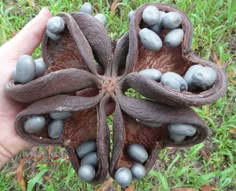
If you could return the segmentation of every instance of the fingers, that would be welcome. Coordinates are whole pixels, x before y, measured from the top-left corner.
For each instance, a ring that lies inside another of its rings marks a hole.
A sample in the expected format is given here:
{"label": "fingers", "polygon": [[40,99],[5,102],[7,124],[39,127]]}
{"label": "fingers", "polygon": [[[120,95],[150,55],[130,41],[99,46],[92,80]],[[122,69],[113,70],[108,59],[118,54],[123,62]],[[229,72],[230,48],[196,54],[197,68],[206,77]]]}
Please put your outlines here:
{"label": "fingers", "polygon": [[24,140],[16,134],[14,127],[14,120],[8,118],[2,117],[4,118],[1,118],[4,122],[0,128],[1,133],[0,142],[0,168],[11,158],[15,155],[22,150],[32,147],[32,144],[29,143]]}
{"label": "fingers", "polygon": [[18,34],[4,45],[1,47],[0,51],[4,51],[8,55],[10,51],[10,55],[12,59],[18,59],[18,57],[24,54],[26,54],[31,55],[34,50],[40,43],[42,39],[43,34],[46,28],[47,22],[51,16],[50,12],[47,8],[43,8],[38,15],[27,24],[25,26]]}

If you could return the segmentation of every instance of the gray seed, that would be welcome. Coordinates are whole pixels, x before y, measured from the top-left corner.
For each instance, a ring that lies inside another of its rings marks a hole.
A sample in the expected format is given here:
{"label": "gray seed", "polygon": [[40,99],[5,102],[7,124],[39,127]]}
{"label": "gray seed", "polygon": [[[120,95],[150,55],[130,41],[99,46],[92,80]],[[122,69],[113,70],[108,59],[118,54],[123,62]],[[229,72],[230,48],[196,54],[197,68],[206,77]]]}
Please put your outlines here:
{"label": "gray seed", "polygon": [[93,8],[91,4],[92,3],[87,2],[85,3],[81,6],[80,11],[81,12],[89,14],[92,14],[93,12]]}
{"label": "gray seed", "polygon": [[159,22],[149,28],[151,29],[151,30],[158,34],[162,33],[161,32],[161,26]]}
{"label": "gray seed", "polygon": [[130,182],[131,184],[132,178],[132,174],[129,168],[125,167],[121,167],[123,168],[119,168],[116,172],[114,176],[114,177],[117,182],[121,187],[125,187],[129,186]]}
{"label": "gray seed", "polygon": [[16,77],[15,75],[16,81],[17,81],[21,83],[25,83],[29,82],[33,80],[36,74],[36,70],[35,63],[32,57],[27,55],[23,55],[18,59],[16,67]]}
{"label": "gray seed", "polygon": [[182,135],[172,134],[170,133],[169,135],[171,140],[173,140],[175,142],[181,142],[187,137]]}
{"label": "gray seed", "polygon": [[164,17],[166,14],[167,13],[163,11],[159,11],[160,15],[159,23],[162,27],[162,21]]}
{"label": "gray seed", "polygon": [[146,28],[139,30],[139,37],[142,43],[142,44],[144,47],[153,51],[157,51],[161,49],[162,45],[162,42],[159,36],[154,32]]}
{"label": "gray seed", "polygon": [[50,32],[47,30],[46,29],[46,33],[48,37],[54,41],[59,40],[61,36],[57,34],[54,34]]}
{"label": "gray seed", "polygon": [[95,15],[95,17],[99,22],[103,24],[103,26],[106,26],[107,20],[106,16],[102,14],[99,14]]}
{"label": "gray seed", "polygon": [[97,152],[93,152],[91,153],[90,153],[84,157],[81,161],[81,165],[86,165],[87,164],[91,165],[95,168],[97,168],[98,164],[98,161]]}
{"label": "gray seed", "polygon": [[156,81],[160,81],[162,73],[161,75],[161,72],[158,70],[153,68],[151,69],[145,69],[140,71],[139,74],[141,74],[141,75]]}
{"label": "gray seed", "polygon": [[197,72],[197,71],[204,66],[201,65],[194,65],[190,67],[187,71],[184,76],[185,81],[187,82],[188,86],[191,86],[192,84],[192,78],[193,74]]}
{"label": "gray seed", "polygon": [[147,126],[152,127],[159,127],[163,124],[159,123],[149,122],[138,120],[140,119],[137,119],[135,120]]}
{"label": "gray seed", "polygon": [[166,35],[164,40],[166,45],[169,47],[176,47],[180,45],[183,39],[184,35],[184,31],[181,29],[174,29],[172,30]]}
{"label": "gray seed", "polygon": [[215,71],[212,68],[208,67],[204,67],[200,68],[197,72],[193,74],[192,78],[192,82],[193,86],[195,86],[204,90],[207,90],[209,88],[215,83],[217,75]]}
{"label": "gray seed", "polygon": [[17,82],[16,75],[16,70],[15,68],[12,72],[12,79],[16,82]]}
{"label": "gray seed", "polygon": [[130,11],[128,14],[128,16],[129,22],[134,14],[134,11]]}
{"label": "gray seed", "polygon": [[45,126],[46,122],[45,118],[42,116],[34,116],[28,119],[27,120],[24,124],[24,130],[28,133],[35,133],[40,132],[43,128]]}
{"label": "gray seed", "polygon": [[134,160],[138,162],[143,163],[148,159],[148,154],[146,150],[142,145],[138,144],[132,144],[128,146],[127,151],[130,157]]}
{"label": "gray seed", "polygon": [[168,126],[168,130],[171,134],[175,134],[185,136],[193,136],[196,132],[196,128],[191,125],[185,124],[171,124],[169,125]]}
{"label": "gray seed", "polygon": [[56,139],[60,137],[62,133],[64,126],[64,122],[61,120],[53,120],[53,121],[49,123],[48,130],[48,136],[53,139]]}
{"label": "gray seed", "polygon": [[131,167],[131,171],[134,178],[138,179],[142,179],[146,174],[146,170],[144,166],[142,164],[138,163],[134,163]]}
{"label": "gray seed", "polygon": [[45,73],[47,68],[46,69],[46,64],[44,62],[42,58],[37,59],[35,60],[36,72],[36,77],[40,77],[41,76]]}
{"label": "gray seed", "polygon": [[176,12],[170,12],[166,13],[162,20],[162,26],[167,29],[174,29],[178,27],[179,27],[182,22],[182,18],[180,14]]}
{"label": "gray seed", "polygon": [[53,16],[55,17],[52,17],[48,20],[47,25],[47,29],[50,33],[57,34],[61,33],[64,30],[65,26],[65,21],[63,20],[64,19],[58,16]]}
{"label": "gray seed", "polygon": [[145,23],[149,25],[150,26],[151,26],[157,23],[158,21],[159,23],[160,15],[159,10],[154,6],[149,6],[145,8],[143,12],[142,17]]}
{"label": "gray seed", "polygon": [[70,112],[65,112],[67,111],[63,112],[53,112],[49,114],[50,118],[55,119],[59,119],[63,120],[71,116],[73,114]]}
{"label": "gray seed", "polygon": [[168,72],[164,74],[163,74],[161,78],[161,82],[163,85],[175,90],[179,91],[183,91],[188,89],[187,83],[185,81],[181,76],[176,73],[172,72]]}
{"label": "gray seed", "polygon": [[94,141],[87,141],[83,143],[76,149],[77,154],[80,159],[82,158],[88,154],[92,152],[95,152],[96,150],[96,142]]}
{"label": "gray seed", "polygon": [[159,11],[160,15],[160,18],[158,22],[150,27],[150,29],[156,33],[158,33],[158,35],[161,31],[162,27],[162,20],[166,13],[162,11]]}
{"label": "gray seed", "polygon": [[84,165],[80,167],[78,171],[78,175],[81,179],[82,180],[88,182],[93,180],[95,176],[95,170],[93,166],[89,165]]}

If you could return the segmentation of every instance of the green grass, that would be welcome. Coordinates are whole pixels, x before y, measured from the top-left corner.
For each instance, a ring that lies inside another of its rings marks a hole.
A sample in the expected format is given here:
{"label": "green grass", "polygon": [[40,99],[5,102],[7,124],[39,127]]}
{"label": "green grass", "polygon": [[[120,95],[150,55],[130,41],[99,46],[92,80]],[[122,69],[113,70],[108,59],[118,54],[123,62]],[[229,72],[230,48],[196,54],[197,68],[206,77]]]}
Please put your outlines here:
{"label": "green grass", "polygon": [[[194,28],[192,48],[198,55],[206,59],[210,58],[212,52],[215,52],[227,74],[229,79],[229,84],[227,94],[215,103],[195,109],[210,127],[210,135],[205,142],[189,148],[171,149],[166,149],[162,150],[156,164],[148,176],[141,181],[135,183],[137,190],[147,191],[152,190],[168,191],[172,188],[179,187],[192,187],[198,189],[203,185],[214,185],[216,191],[232,191],[236,190],[236,134],[229,131],[233,128],[236,128],[236,62],[235,45],[231,42],[235,42],[236,36],[236,3],[232,0],[210,0],[212,1],[190,0],[165,0],[161,3],[167,3],[175,6],[187,13],[193,24]],[[28,185],[27,191],[34,190],[44,190],[48,191],[59,190],[85,190],[92,191],[100,186],[95,187],[80,181],[69,162],[63,149],[57,147],[53,154],[62,157],[59,159],[48,159],[48,148],[38,148],[36,152],[42,159],[36,157],[26,160],[24,175]],[[0,44],[4,43],[19,31],[24,25],[27,22],[34,17],[41,8],[45,6],[49,8],[54,15],[61,11],[69,12],[78,11],[82,3],[80,0],[29,0],[7,1],[0,0]],[[116,12],[113,16],[110,13],[109,3],[104,0],[99,0],[95,1],[90,1],[94,6],[96,12],[100,12],[106,15],[108,19],[107,30],[112,38],[118,38],[128,30],[128,21],[127,16],[128,12],[149,1],[139,0],[135,1],[121,0],[117,5]],[[0,190],[21,190],[15,176],[16,169],[19,162],[24,156],[28,156],[28,152],[23,152],[6,164],[0,173]],[[203,147],[211,159],[207,162],[200,152]],[[40,49],[36,49],[35,56],[40,56]],[[127,95],[133,95],[132,89]],[[115,188],[118,190],[119,186],[114,183]]]}

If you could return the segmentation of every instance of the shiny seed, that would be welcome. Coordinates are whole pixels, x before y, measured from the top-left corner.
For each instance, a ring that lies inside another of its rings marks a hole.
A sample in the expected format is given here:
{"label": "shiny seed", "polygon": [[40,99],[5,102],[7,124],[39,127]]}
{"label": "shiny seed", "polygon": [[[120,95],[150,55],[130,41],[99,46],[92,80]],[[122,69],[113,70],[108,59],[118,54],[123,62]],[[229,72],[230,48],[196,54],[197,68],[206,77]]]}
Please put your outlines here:
{"label": "shiny seed", "polygon": [[164,40],[166,45],[169,47],[176,47],[180,45],[183,39],[184,35],[184,31],[181,29],[174,29],[172,30],[166,35]]}
{"label": "shiny seed", "polygon": [[12,79],[16,82],[17,82],[16,75],[16,70],[15,68],[12,72]]}
{"label": "shiny seed", "polygon": [[134,160],[138,162],[143,163],[148,159],[148,154],[146,150],[143,145],[139,144],[132,144],[128,146],[127,151],[130,157]]}
{"label": "shiny seed", "polygon": [[81,165],[86,165],[87,164],[91,165],[95,168],[97,168],[98,164],[98,161],[97,152],[93,152],[91,153],[90,153],[84,157],[81,161]]}
{"label": "shiny seed", "polygon": [[193,74],[197,72],[197,71],[204,66],[201,65],[194,65],[190,67],[187,71],[184,76],[185,81],[187,82],[188,86],[191,86],[192,84],[192,78]]}
{"label": "shiny seed", "polygon": [[63,120],[71,116],[73,114],[70,112],[65,112],[67,111],[63,112],[53,112],[49,114],[50,118],[55,119],[59,119]]}
{"label": "shiny seed", "polygon": [[95,170],[93,166],[89,165],[83,165],[79,168],[78,172],[78,176],[82,179],[81,180],[88,182],[93,180],[95,176]]}
{"label": "shiny seed", "polygon": [[65,26],[65,21],[63,20],[64,19],[58,16],[53,16],[55,17],[52,17],[48,20],[47,25],[47,29],[50,33],[57,34],[61,33],[64,30]]}
{"label": "shiny seed", "polygon": [[59,40],[61,36],[57,34],[54,34],[50,32],[47,30],[46,29],[46,33],[49,38],[54,41]]}
{"label": "shiny seed", "polygon": [[102,14],[99,14],[95,15],[95,17],[99,22],[103,24],[103,26],[106,26],[107,20],[106,16]]}
{"label": "shiny seed", "polygon": [[142,164],[138,163],[134,163],[131,167],[131,171],[134,178],[138,179],[142,179],[146,174],[146,170],[144,166]]}
{"label": "shiny seed", "polygon": [[155,24],[151,26],[150,25],[150,29],[156,33],[160,34],[159,33],[161,32],[162,26],[162,20],[166,13],[162,11],[159,11],[160,15],[160,17],[159,21]]}
{"label": "shiny seed", "polygon": [[166,14],[167,13],[163,11],[159,11],[160,15],[159,23],[162,25],[162,20]]}
{"label": "shiny seed", "polygon": [[215,71],[215,70],[211,69],[213,68],[207,67],[204,67],[200,68],[197,72],[193,74],[192,79],[192,84],[197,87],[202,88],[200,89],[207,90],[209,88],[215,83],[217,75]]}
{"label": "shiny seed", "polygon": [[129,168],[125,167],[121,167],[123,168],[119,168],[116,172],[114,176],[115,179],[120,186],[125,188],[125,187],[129,186],[130,182],[131,184],[132,178],[132,174]]}
{"label": "shiny seed", "polygon": [[128,14],[128,16],[129,22],[134,14],[134,11],[130,11]]}
{"label": "shiny seed", "polygon": [[144,47],[153,51],[157,51],[161,49],[162,45],[162,42],[159,36],[154,32],[146,28],[139,30],[139,37],[142,43],[142,44]]}
{"label": "shiny seed", "polygon": [[24,124],[24,130],[28,133],[35,133],[40,132],[43,128],[45,126],[46,122],[45,118],[42,116],[34,116],[26,120],[26,122]]}
{"label": "shiny seed", "polygon": [[170,139],[174,141],[175,142],[181,142],[187,137],[185,136],[176,134],[172,134],[170,133],[169,135]]}
{"label": "shiny seed", "polygon": [[95,152],[96,150],[96,142],[94,141],[87,141],[83,143],[76,149],[77,154],[80,159],[82,158],[88,154],[92,152]]}
{"label": "shiny seed", "polygon": [[195,89],[199,88],[205,90],[212,86],[215,83],[216,79],[217,76],[215,71],[211,68],[209,67],[205,67],[201,65],[192,65],[187,71],[184,77],[184,78],[189,86],[190,89]]}
{"label": "shiny seed", "polygon": [[92,3],[87,2],[85,3],[81,6],[80,11],[81,12],[89,14],[92,14],[93,12],[93,8],[91,4]]}
{"label": "shiny seed", "polygon": [[161,32],[161,28],[160,23],[156,23],[156,24],[150,27],[150,30],[154,31],[155,33],[160,34]]}
{"label": "shiny seed", "polygon": [[32,57],[27,55],[23,55],[18,59],[16,67],[16,77],[15,75],[16,81],[17,81],[21,83],[25,83],[29,82],[33,80],[36,74],[36,68],[35,63]]}
{"label": "shiny seed", "polygon": [[161,83],[165,86],[178,91],[183,91],[188,89],[188,87],[186,81],[178,74],[173,72],[166,72],[168,73],[164,73],[161,78]]}
{"label": "shiny seed", "polygon": [[185,136],[193,136],[196,132],[196,128],[191,125],[185,124],[171,124],[169,125],[168,126],[168,130],[171,134],[175,134]]}
{"label": "shiny seed", "polygon": [[44,62],[42,58],[37,59],[35,60],[36,72],[36,77],[40,77],[41,76],[45,73],[47,68],[46,69],[46,64]]}
{"label": "shiny seed", "polygon": [[162,20],[162,26],[167,29],[174,29],[178,27],[179,27],[182,22],[182,18],[180,14],[176,12],[170,12],[166,13]]}
{"label": "shiny seed", "polygon": [[141,74],[141,75],[156,81],[160,81],[162,73],[161,75],[161,72],[158,70],[153,68],[151,69],[145,69],[140,71],[139,74]]}
{"label": "shiny seed", "polygon": [[63,120],[53,120],[53,121],[49,123],[48,130],[48,136],[53,139],[56,139],[60,137],[62,133],[64,127],[64,123]]}
{"label": "shiny seed", "polygon": [[159,23],[160,15],[159,10],[154,6],[149,6],[145,8],[143,12],[142,17],[145,23],[149,25],[150,26],[151,26],[157,23],[158,21]]}

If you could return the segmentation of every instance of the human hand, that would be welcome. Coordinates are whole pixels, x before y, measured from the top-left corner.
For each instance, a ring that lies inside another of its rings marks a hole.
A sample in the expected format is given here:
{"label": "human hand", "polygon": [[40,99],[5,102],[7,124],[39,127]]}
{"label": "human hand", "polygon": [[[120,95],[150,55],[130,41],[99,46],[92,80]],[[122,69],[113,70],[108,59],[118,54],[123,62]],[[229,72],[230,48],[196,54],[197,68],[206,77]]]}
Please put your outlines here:
{"label": "human hand", "polygon": [[31,145],[25,141],[16,134],[14,127],[14,123],[16,116],[24,107],[23,105],[13,100],[6,95],[4,91],[5,84],[11,79],[13,69],[16,67],[16,63],[19,57],[25,54],[30,56],[40,43],[48,20],[51,16],[51,14],[47,8],[43,8],[37,16],[33,19],[13,38],[0,47],[0,110],[0,119],[1,123],[0,128],[0,169],[4,164],[4,163],[20,151],[29,147]]}

